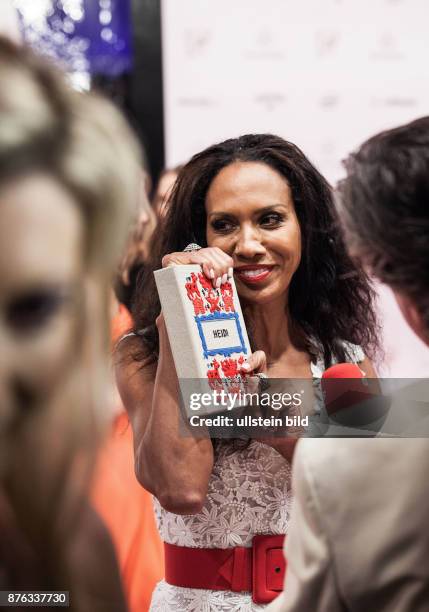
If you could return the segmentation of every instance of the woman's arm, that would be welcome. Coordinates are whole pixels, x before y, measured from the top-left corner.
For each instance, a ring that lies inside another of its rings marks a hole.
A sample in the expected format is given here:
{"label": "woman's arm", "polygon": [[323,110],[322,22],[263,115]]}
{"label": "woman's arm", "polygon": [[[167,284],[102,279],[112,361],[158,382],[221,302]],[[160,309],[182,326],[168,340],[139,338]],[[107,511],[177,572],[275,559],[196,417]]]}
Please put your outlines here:
{"label": "woman's arm", "polygon": [[[136,337],[127,338],[119,345],[116,369],[118,388],[125,407],[130,417],[134,435],[135,465],[137,478],[146,489],[155,495],[166,510],[179,514],[192,514],[200,511],[206,497],[209,478],[213,467],[213,447],[210,438],[194,438],[189,431],[180,431],[179,385],[164,320],[162,313],[156,321],[159,335],[159,356],[157,362],[148,360],[147,364],[135,362],[131,355],[139,349],[141,340]],[[218,287],[231,273],[233,263],[231,258],[217,248],[207,248],[194,252],[174,253],[164,256],[163,266],[195,263],[201,265],[204,273]]]}
{"label": "woman's arm", "polygon": [[131,356],[141,341],[137,338],[128,338],[120,344],[119,357],[116,367],[118,389],[131,421],[134,437],[135,469],[138,480],[148,491],[155,495],[164,509],[177,514],[191,514],[199,512],[205,500],[209,478],[213,464],[213,447],[210,438],[195,439],[189,433],[185,435],[179,431],[180,410],[179,403],[179,386],[163,317],[160,316],[157,321],[159,336],[159,361],[145,365],[133,360]]}

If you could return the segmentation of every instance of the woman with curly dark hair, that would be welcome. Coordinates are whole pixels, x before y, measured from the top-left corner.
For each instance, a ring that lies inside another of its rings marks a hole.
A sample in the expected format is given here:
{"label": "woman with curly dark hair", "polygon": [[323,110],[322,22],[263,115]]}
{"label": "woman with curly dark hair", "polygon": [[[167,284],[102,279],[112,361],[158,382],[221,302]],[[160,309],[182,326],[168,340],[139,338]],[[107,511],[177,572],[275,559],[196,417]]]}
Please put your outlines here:
{"label": "woman with curly dark hair", "polygon": [[[376,375],[366,354],[372,357],[377,347],[377,326],[373,308],[374,295],[365,273],[348,256],[339,230],[330,186],[296,146],[274,135],[248,135],[213,146],[196,155],[181,170],[172,193],[162,234],[155,243],[150,271],[169,265],[200,264],[206,277],[218,288],[233,273],[254,351],[242,368],[244,373],[265,373],[271,378],[313,379],[317,388],[323,370],[339,360],[359,363],[368,377]],[[290,465],[293,446],[288,438],[256,440],[238,446],[228,440],[214,445],[211,439],[179,435],[178,382],[153,277],[149,274],[143,281],[134,310],[135,334],[122,341],[119,348],[118,377],[120,391],[131,419],[135,437],[136,473],[143,486],[154,494],[159,527],[166,551],[166,579],[157,586],[152,602],[152,610],[236,610],[257,610],[277,594],[282,567],[272,559],[282,558],[277,536],[286,533],[290,500]],[[199,243],[201,250],[182,251],[190,243]],[[268,565],[261,550],[273,550]]]}

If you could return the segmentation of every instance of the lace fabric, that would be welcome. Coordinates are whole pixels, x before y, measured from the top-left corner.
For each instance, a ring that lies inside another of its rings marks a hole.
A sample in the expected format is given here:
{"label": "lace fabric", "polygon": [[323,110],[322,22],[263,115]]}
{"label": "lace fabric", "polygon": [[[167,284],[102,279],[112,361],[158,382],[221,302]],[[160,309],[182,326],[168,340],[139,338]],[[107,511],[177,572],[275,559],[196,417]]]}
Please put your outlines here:
{"label": "lace fabric", "polygon": [[[287,534],[292,497],[291,492],[291,467],[287,460],[272,448],[253,439],[247,447],[232,451],[229,442],[222,443],[218,449],[208,487],[208,494],[201,512],[194,515],[176,515],[163,509],[155,497],[154,502],[156,518],[161,537],[165,542],[187,547],[212,548],[228,548],[238,546],[251,547],[254,534]],[[173,586],[161,581],[157,586],[152,597],[151,612],[230,612],[240,611],[257,612],[267,606],[254,604],[250,593],[185,588]],[[315,364],[311,364],[316,403],[322,401],[320,378],[324,369],[323,359],[319,359]],[[362,350],[354,345],[346,345],[351,361],[360,362],[364,357]]]}
{"label": "lace fabric", "polygon": [[[202,511],[195,515],[180,516],[164,511],[154,497],[155,511],[161,537],[164,541],[181,546],[207,548],[228,548],[238,546],[250,547],[255,534],[284,534],[287,530],[291,498],[290,490],[291,472],[289,463],[275,450],[259,442],[251,441],[246,448],[234,451],[230,450],[230,442],[223,443],[219,448],[209,483],[208,494]],[[204,611],[261,610],[265,607],[254,604],[250,594],[174,587],[162,581],[157,587],[152,598],[151,611]]]}

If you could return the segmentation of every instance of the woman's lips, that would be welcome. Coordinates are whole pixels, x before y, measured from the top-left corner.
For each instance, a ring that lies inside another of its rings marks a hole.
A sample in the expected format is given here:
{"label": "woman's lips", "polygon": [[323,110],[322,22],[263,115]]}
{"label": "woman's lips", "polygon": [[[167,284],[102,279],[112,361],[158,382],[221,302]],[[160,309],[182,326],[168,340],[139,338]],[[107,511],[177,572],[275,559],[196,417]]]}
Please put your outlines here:
{"label": "woman's lips", "polygon": [[241,280],[246,283],[250,284],[254,284],[259,283],[263,281],[268,277],[272,270],[274,266],[265,266],[260,265],[256,266],[245,266],[234,269],[234,274]]}

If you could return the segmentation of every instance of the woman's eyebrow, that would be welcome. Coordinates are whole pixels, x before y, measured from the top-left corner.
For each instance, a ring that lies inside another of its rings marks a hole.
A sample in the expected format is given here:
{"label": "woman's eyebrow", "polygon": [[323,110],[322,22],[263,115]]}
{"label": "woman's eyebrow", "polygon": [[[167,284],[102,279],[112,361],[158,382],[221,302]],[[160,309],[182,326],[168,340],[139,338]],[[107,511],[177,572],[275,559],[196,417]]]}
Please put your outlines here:
{"label": "woman's eyebrow", "polygon": [[255,211],[255,214],[259,215],[268,212],[279,209],[288,210],[289,210],[289,206],[283,203],[274,203],[276,204],[269,205]]}
{"label": "woman's eyebrow", "polygon": [[[254,211],[254,216],[258,216],[262,214],[280,209],[287,211],[289,210],[289,206],[283,203],[275,203],[270,205],[265,206]],[[208,219],[211,219],[213,217],[232,218],[236,218],[235,214],[224,211],[214,211],[208,214]]]}
{"label": "woman's eyebrow", "polygon": [[231,218],[235,218],[235,216],[234,214],[222,211],[212,211],[208,216],[209,219],[213,217]]}

